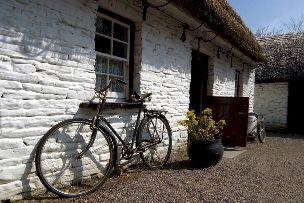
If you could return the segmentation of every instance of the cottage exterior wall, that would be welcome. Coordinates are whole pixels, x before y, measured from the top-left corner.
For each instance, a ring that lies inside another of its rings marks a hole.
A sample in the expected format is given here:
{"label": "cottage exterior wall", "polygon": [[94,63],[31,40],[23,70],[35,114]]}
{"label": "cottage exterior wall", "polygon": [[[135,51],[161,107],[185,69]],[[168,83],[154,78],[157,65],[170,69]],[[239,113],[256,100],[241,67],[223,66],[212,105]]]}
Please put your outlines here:
{"label": "cottage exterior wall", "polygon": [[230,66],[230,62],[227,62],[230,60],[228,60],[223,57],[225,59],[219,60],[217,60],[214,66],[214,73],[215,79],[214,77],[213,91],[213,95],[216,96],[223,96],[234,97],[235,89],[235,69],[231,67]]}
{"label": "cottage exterior wall", "polygon": [[241,71],[242,71],[242,77],[241,81],[242,87],[243,97],[249,97],[249,112],[255,112],[254,103],[256,97],[255,96],[255,70],[251,67],[253,66],[245,65]]}
{"label": "cottage exterior wall", "polygon": [[287,126],[288,92],[288,82],[278,82],[276,83],[257,83],[255,86],[255,100],[254,107],[257,113],[261,113],[264,116],[266,128],[270,130],[286,130]]}
{"label": "cottage exterior wall", "polygon": [[0,94],[1,98],[0,109],[0,200],[9,199],[17,199],[42,186],[35,173],[35,168],[33,163],[36,144],[43,134],[54,124],[65,119],[74,117],[79,111],[78,106],[81,101],[92,98],[95,78],[94,67],[95,59],[94,46],[94,26],[96,6],[92,3],[83,4],[79,1],[68,0],[66,1],[23,1],[5,1],[1,3],[0,22]]}
{"label": "cottage exterior wall", "polygon": [[[166,110],[168,119],[173,132],[173,153],[186,145],[187,135],[185,129],[178,125],[177,121],[183,118],[189,106],[189,90],[191,78],[191,49],[197,49],[197,37],[187,32],[187,42],[180,41],[181,24],[159,13],[154,9],[149,10],[149,14],[146,22],[142,22],[142,10],[129,4],[128,1],[119,0],[111,1],[77,1],[73,0],[53,1],[45,1],[33,0],[31,1],[4,1],[0,5],[0,110],[0,200],[11,199],[17,199],[31,194],[37,188],[43,188],[35,173],[34,158],[37,143],[50,127],[63,120],[75,117],[90,117],[94,111],[87,109],[82,109],[78,107],[81,102],[92,99],[94,95],[95,79],[94,65],[95,61],[95,22],[98,3],[104,8],[130,19],[135,23],[134,89],[141,92],[152,92],[152,101],[147,104],[149,108]],[[208,95],[221,96],[234,96],[234,78],[235,68],[241,68],[240,64],[230,67],[230,60],[225,57],[216,58],[216,52],[217,46],[210,43],[203,43],[200,51],[210,56],[209,67]],[[131,134],[136,114],[135,110],[116,109],[106,111],[107,116],[124,139],[128,139]],[[244,95],[252,96],[247,87]]]}

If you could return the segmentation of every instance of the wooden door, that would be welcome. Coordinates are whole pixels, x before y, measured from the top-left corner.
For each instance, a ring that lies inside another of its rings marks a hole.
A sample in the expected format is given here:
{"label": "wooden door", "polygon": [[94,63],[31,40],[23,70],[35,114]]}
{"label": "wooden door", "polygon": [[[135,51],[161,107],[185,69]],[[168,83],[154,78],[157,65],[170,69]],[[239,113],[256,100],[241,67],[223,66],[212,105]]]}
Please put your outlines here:
{"label": "wooden door", "polygon": [[233,147],[237,146],[246,147],[247,143],[247,133],[248,121],[249,101],[249,97],[206,97],[205,102],[204,100],[203,109],[208,107],[212,109],[214,118],[217,121],[223,118],[226,120],[227,124],[223,132],[222,141],[223,145],[226,146]]}

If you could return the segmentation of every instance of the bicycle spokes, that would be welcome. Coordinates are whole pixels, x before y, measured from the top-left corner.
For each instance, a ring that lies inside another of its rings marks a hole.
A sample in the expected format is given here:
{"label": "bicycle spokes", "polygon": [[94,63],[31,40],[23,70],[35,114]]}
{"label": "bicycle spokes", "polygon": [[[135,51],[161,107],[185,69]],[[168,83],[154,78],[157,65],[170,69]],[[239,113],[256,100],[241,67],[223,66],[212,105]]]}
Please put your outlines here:
{"label": "bicycle spokes", "polygon": [[38,173],[44,185],[49,188],[53,192],[64,197],[78,196],[90,192],[99,186],[103,180],[107,176],[112,163],[112,144],[100,131],[93,143],[88,148],[88,143],[91,143],[92,135],[92,131],[89,123],[84,120],[71,120],[53,128],[45,135],[47,135],[41,143],[41,145],[38,149],[37,166]]}
{"label": "bicycle spokes", "polygon": [[139,131],[140,135],[139,145],[144,151],[140,154],[143,160],[148,166],[152,168],[159,167],[165,164],[171,151],[171,130],[168,125],[166,121],[155,115],[148,118],[144,119],[140,127]]}

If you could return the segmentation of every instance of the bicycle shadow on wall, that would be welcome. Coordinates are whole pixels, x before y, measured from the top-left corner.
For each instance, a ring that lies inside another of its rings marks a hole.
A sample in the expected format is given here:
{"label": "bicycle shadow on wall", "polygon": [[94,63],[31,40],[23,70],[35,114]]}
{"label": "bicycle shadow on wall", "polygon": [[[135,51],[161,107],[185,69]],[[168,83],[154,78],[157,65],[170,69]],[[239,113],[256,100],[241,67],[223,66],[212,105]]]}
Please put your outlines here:
{"label": "bicycle shadow on wall", "polygon": [[[136,118],[134,120],[134,117],[136,117],[138,112],[136,108],[134,110],[119,108],[111,108],[107,109],[108,108],[104,109],[103,114],[111,124],[112,125],[116,125],[119,127],[115,127],[116,131],[121,138],[123,138],[123,141],[128,144],[131,144],[133,135],[135,128],[136,122]],[[114,169],[121,170],[126,167],[131,165],[135,165],[139,163],[141,161],[139,156],[133,157],[133,158],[129,160],[123,159],[123,154],[122,149],[123,151],[123,147],[122,145],[118,139],[115,139],[117,143],[117,150],[114,150],[116,154],[115,155],[117,159],[116,162],[117,166],[118,167]],[[75,118],[85,118],[92,119],[96,112],[96,109],[88,108],[79,108],[76,114]],[[105,124],[104,127],[108,128]],[[90,100],[91,103],[94,100]],[[120,161],[124,160],[124,162]],[[116,130],[119,129],[121,130]]]}
{"label": "bicycle shadow on wall", "polygon": [[[43,136],[37,145],[35,160],[37,174],[41,182],[48,190],[57,195],[63,197],[76,197],[88,194],[95,191],[102,186],[113,170],[117,165],[117,158],[118,145],[122,146],[122,151],[121,158],[128,160],[132,160],[139,155],[144,164],[150,168],[158,168],[163,166],[169,158],[172,146],[172,135],[170,126],[168,121],[163,114],[164,111],[146,109],[144,104],[150,97],[152,93],[148,93],[141,95],[134,93],[133,101],[137,101],[131,106],[137,112],[122,112],[119,104],[119,112],[112,110],[108,112],[103,111],[107,96],[107,92],[111,86],[113,82],[127,83],[117,79],[114,79],[109,81],[106,87],[96,91],[96,95],[99,99],[97,112],[87,111],[80,109],[74,114],[73,119],[65,119],[50,128]],[[71,109],[72,111],[65,110],[67,112],[76,112]],[[128,135],[131,131],[133,136]],[[101,114],[107,115],[104,118]],[[135,120],[133,115],[137,115]]]}
{"label": "bicycle shadow on wall", "polygon": [[[95,170],[104,170],[105,167],[102,163],[100,156],[104,159],[109,158],[109,156],[102,154],[104,145],[100,145],[103,141],[98,139],[98,133],[95,142],[92,148],[85,153],[85,159],[76,159],[70,156],[77,154],[82,150],[83,150],[88,143],[92,132],[89,126],[78,125],[80,126],[74,126],[74,129],[60,128],[54,133],[52,145],[47,147],[45,151],[49,153],[45,155],[44,159],[50,159],[46,163],[50,166],[48,170],[51,173],[57,173],[57,179],[62,179],[62,176],[73,176],[72,180],[80,180],[84,178],[87,169],[90,165],[96,167]],[[29,175],[35,172],[31,172],[35,163],[35,155],[38,143],[32,151],[26,165],[23,175],[21,179],[22,183],[22,191],[21,195],[24,199],[28,198],[40,200],[54,198],[61,198],[58,196],[54,196],[51,192],[46,190],[36,175],[34,178]],[[120,136],[123,136],[126,143],[130,143],[132,136],[132,132],[134,128],[134,122],[132,122],[132,114],[128,115],[124,114],[123,124],[121,124],[122,128]],[[79,108],[73,118],[91,118],[94,114],[94,110]],[[135,157],[132,159],[124,162],[118,165],[119,168],[132,164],[138,163],[140,159],[139,157]],[[121,149],[119,149],[119,153],[113,155],[118,157],[117,162],[121,162]],[[64,151],[68,148],[68,153],[64,154],[60,151]],[[118,114],[113,111],[112,115]],[[56,178],[52,181],[57,182]],[[80,144],[78,147],[75,143]],[[88,166],[85,168],[81,166]],[[39,183],[34,183],[33,181],[37,182]],[[76,185],[76,182],[72,183]]]}

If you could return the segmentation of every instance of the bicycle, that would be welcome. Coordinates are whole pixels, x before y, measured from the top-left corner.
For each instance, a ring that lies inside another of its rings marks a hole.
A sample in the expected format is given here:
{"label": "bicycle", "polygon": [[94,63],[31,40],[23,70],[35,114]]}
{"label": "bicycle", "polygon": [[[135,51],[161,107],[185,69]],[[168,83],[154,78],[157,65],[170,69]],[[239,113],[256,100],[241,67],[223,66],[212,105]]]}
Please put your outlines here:
{"label": "bicycle", "polygon": [[88,194],[93,192],[100,188],[109,176],[118,159],[118,143],[122,144],[122,158],[128,160],[139,155],[143,163],[151,169],[159,168],[165,165],[169,158],[172,146],[172,132],[168,121],[164,115],[165,111],[148,110],[144,104],[150,97],[152,93],[140,95],[135,92],[131,99],[139,104],[138,112],[133,133],[132,141],[127,143],[121,138],[107,119],[102,114],[106,101],[107,94],[111,85],[126,84],[125,82],[118,79],[111,79],[107,85],[99,90],[95,89],[95,94],[99,99],[96,115],[92,119],[76,118],[65,120],[53,126],[40,140],[38,144],[35,159],[35,163],[38,177],[42,183],[48,190],[57,195],[63,197],[76,197]]}
{"label": "bicycle", "polygon": [[267,134],[265,128],[264,122],[264,118],[263,116],[253,112],[249,112],[248,117],[249,115],[248,123],[247,138],[250,140],[255,140],[256,137],[258,137],[258,140],[262,143],[264,143],[266,139]]}

